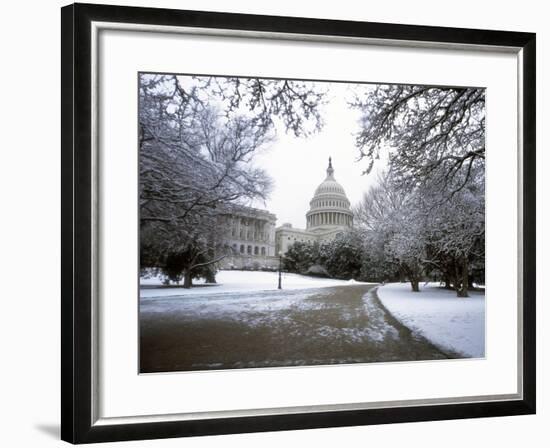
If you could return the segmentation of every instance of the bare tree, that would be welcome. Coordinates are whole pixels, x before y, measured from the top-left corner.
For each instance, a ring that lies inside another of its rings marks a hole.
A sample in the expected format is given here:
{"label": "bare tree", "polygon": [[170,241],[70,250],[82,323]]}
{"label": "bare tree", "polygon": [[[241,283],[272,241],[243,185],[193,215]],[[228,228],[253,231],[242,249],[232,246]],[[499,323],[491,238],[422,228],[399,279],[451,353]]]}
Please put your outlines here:
{"label": "bare tree", "polygon": [[413,192],[403,190],[396,187],[388,172],[378,176],[378,183],[367,192],[360,203],[355,209],[355,222],[362,231],[365,242],[365,249],[368,253],[366,260],[376,266],[367,268],[378,275],[392,277],[396,271],[401,279],[408,279],[414,292],[419,290],[419,282],[425,270],[422,261],[425,257],[425,236],[424,219],[418,208],[417,198]]}
{"label": "bare tree", "polygon": [[[370,172],[383,149],[389,150],[387,155],[393,179],[406,189],[421,183],[432,183],[450,195],[454,194],[466,185],[477,167],[484,166],[485,152],[485,90],[480,88],[444,88],[424,86],[398,85],[377,85],[359,89],[352,104],[362,112],[361,128],[356,138],[356,143],[360,153],[360,159],[367,159],[368,165],[365,172]],[[462,179],[462,183],[452,182],[457,175]]]}
{"label": "bare tree", "polygon": [[303,83],[272,80],[246,80],[246,85],[241,85],[239,78],[181,77],[170,75],[141,75],[140,80],[140,97],[139,112],[141,267],[160,267],[174,279],[183,274],[185,286],[190,288],[193,276],[223,259],[231,250],[224,245],[227,228],[226,216],[232,205],[247,203],[255,199],[266,199],[271,189],[271,181],[266,172],[254,166],[254,155],[268,147],[273,138],[274,116],[281,117],[296,135],[307,134],[306,125],[312,121],[314,130],[320,128],[320,120],[317,110],[322,98]]}
{"label": "bare tree", "polygon": [[173,137],[166,131],[161,136],[145,140],[140,151],[140,218],[142,233],[142,251],[158,252],[158,257],[151,257],[150,262],[163,264],[162,260],[178,260],[185,275],[185,286],[190,286],[193,271],[201,267],[219,262],[228,252],[222,243],[228,227],[223,219],[229,204],[260,198],[266,198],[271,188],[271,181],[265,172],[250,163],[251,155],[268,142],[269,138],[256,127],[248,118],[237,117],[222,124],[215,110],[204,108],[194,115],[192,139],[183,144],[178,141],[179,133]]}
{"label": "bare tree", "polygon": [[425,184],[406,190],[393,181],[391,172],[379,177],[378,184],[370,189],[355,210],[355,222],[362,231],[365,247],[366,270],[378,276],[384,274],[390,276],[397,270],[401,277],[409,279],[413,291],[418,291],[419,281],[428,274],[439,273],[448,286],[455,289],[458,297],[467,297],[475,265],[478,275],[484,273],[485,212],[484,203],[484,171],[480,168],[472,172],[470,181],[449,197],[447,192],[464,183],[463,178],[464,173],[455,176],[447,191]]}
{"label": "bare tree", "polygon": [[484,273],[485,218],[484,171],[479,168],[470,174],[472,178],[466,184],[460,176],[456,176],[453,182],[457,185],[463,185],[453,196],[444,201],[438,199],[441,195],[440,191],[424,187],[419,195],[422,201],[422,208],[426,217],[425,224],[428,245],[427,256],[424,263],[436,268],[444,275],[446,284],[453,286],[459,297],[467,297],[472,275],[472,267],[480,262]]}
{"label": "bare tree", "polygon": [[320,130],[323,124],[319,109],[321,104],[325,103],[327,88],[322,88],[321,84],[308,81],[278,79],[223,77],[193,77],[204,97],[210,99],[214,96],[222,105],[228,116],[236,112],[245,112],[253,117],[258,126],[265,129],[273,126],[275,118],[281,119],[286,129],[292,132],[296,137],[307,135]]}

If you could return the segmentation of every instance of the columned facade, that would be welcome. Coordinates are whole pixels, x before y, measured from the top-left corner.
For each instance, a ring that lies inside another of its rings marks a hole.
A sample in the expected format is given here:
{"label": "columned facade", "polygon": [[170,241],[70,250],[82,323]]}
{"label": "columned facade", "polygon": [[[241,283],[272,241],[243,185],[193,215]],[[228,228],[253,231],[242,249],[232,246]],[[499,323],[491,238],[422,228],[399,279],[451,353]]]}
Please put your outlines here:
{"label": "columned facade", "polygon": [[246,268],[253,269],[268,268],[276,265],[275,252],[275,230],[276,216],[264,210],[241,206],[243,207],[235,207],[227,217],[228,232],[227,243],[230,249],[229,254],[221,263],[223,268],[232,268],[239,269]]}
{"label": "columned facade", "polygon": [[319,230],[323,230],[333,226],[349,227],[353,226],[353,215],[350,209],[350,204],[343,188],[334,178],[334,171],[330,157],[327,171],[327,176],[323,182],[318,186],[310,203],[310,209],[306,215],[306,229],[312,231]]}
{"label": "columned facade", "polygon": [[310,208],[306,215],[306,230],[294,228],[288,223],[276,229],[276,252],[284,254],[294,242],[310,242],[314,241],[323,242],[334,238],[339,234],[348,230],[353,226],[353,214],[350,209],[350,203],[343,188],[335,179],[331,157],[326,172],[326,178],[316,189],[310,203]]}

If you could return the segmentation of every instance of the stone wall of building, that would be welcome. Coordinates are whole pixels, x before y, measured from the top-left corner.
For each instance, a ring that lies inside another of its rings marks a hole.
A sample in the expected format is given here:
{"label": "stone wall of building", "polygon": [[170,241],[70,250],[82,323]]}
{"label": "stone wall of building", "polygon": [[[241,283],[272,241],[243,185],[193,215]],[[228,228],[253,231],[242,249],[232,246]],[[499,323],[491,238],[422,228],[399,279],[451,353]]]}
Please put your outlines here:
{"label": "stone wall of building", "polygon": [[250,256],[232,255],[223,259],[220,263],[220,268],[223,269],[250,270],[265,270],[274,271],[278,269],[279,265],[279,257],[271,256]]}
{"label": "stone wall of building", "polygon": [[293,244],[297,242],[307,242],[311,243],[314,242],[323,243],[333,240],[338,235],[349,230],[349,228],[342,226],[315,232],[289,227],[286,225],[276,228],[276,253],[284,255]]}
{"label": "stone wall of building", "polygon": [[317,236],[303,229],[293,228],[290,224],[286,223],[282,226],[277,228],[276,231],[276,254],[281,254],[279,253],[285,254],[291,245],[297,242],[312,242],[317,241]]}
{"label": "stone wall of building", "polygon": [[227,224],[229,227],[227,234],[227,244],[232,249],[231,255],[225,258],[220,264],[222,269],[235,269],[252,268],[258,265],[258,269],[272,267],[274,262],[270,259],[276,256],[275,245],[275,230],[276,216],[267,211],[254,208],[241,206],[242,207],[234,207],[231,213],[227,215]]}

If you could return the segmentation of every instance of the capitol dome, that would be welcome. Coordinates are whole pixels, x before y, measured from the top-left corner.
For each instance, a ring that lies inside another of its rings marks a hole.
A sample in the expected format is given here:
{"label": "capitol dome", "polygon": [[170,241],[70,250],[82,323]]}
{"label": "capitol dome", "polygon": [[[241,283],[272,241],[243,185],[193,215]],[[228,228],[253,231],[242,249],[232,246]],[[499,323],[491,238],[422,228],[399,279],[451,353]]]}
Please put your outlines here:
{"label": "capitol dome", "polygon": [[339,194],[345,196],[345,192],[343,188],[333,177],[332,180],[328,178],[320,184],[315,191],[314,196],[315,197],[325,194]]}
{"label": "capitol dome", "polygon": [[329,164],[326,171],[327,175],[324,181],[318,186],[310,203],[310,209],[306,215],[307,225],[307,230],[327,230],[341,227],[345,228],[353,226],[353,215],[350,209],[350,203],[346,195],[343,187],[338,183],[334,177],[334,172],[331,159],[329,156]]}

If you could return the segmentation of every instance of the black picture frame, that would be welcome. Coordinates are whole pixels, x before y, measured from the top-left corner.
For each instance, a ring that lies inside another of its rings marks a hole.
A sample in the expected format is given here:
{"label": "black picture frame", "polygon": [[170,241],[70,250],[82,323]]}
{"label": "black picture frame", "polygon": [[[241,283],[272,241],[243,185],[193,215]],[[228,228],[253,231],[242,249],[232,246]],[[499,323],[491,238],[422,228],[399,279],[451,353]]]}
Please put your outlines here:
{"label": "black picture frame", "polygon": [[[78,443],[302,429],[514,415],[535,413],[536,393],[536,368],[535,313],[536,289],[535,158],[536,110],[535,69],[536,35],[531,33],[450,28],[237,14],[82,4],[74,4],[62,8],[61,58],[62,124],[62,211],[61,220],[62,258],[62,285],[61,334],[62,343],[61,378],[61,438],[67,442]],[[299,413],[196,420],[94,425],[92,411],[92,364],[93,360],[92,333],[94,323],[92,317],[92,199],[91,123],[92,119],[91,94],[91,25],[93,21],[143,24],[349,37],[428,43],[481,45],[489,48],[514,47],[521,53],[522,104],[521,117],[523,157],[522,170],[522,260],[520,286],[523,296],[522,309],[523,397],[516,400],[435,405],[421,405],[373,409]]]}

